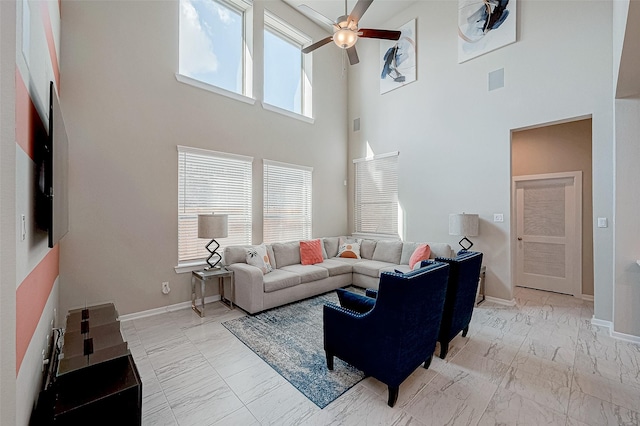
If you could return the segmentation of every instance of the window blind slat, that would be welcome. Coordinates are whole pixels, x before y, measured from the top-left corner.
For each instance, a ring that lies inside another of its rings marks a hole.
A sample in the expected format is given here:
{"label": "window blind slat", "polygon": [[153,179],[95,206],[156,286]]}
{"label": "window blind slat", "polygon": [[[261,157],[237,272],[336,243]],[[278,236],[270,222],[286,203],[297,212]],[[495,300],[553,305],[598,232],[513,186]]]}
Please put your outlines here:
{"label": "window blind slat", "polygon": [[207,258],[209,254],[205,247],[208,242],[197,237],[198,232],[197,219],[198,214],[209,213],[228,214],[228,238],[215,239],[222,247],[229,245],[246,245],[251,244],[252,217],[251,206],[252,180],[252,161],[234,158],[223,153],[219,155],[202,150],[179,149],[178,158],[178,263]]}
{"label": "window blind slat", "polygon": [[398,154],[394,155],[384,156],[376,158],[358,160],[355,164],[355,232],[393,234],[398,234],[398,181],[397,164]]}
{"label": "window blind slat", "polygon": [[268,243],[272,242],[307,239],[311,238],[311,222],[312,212],[311,208],[312,196],[312,169],[293,165],[289,167],[265,160],[263,168],[264,195],[263,204],[263,240]]}

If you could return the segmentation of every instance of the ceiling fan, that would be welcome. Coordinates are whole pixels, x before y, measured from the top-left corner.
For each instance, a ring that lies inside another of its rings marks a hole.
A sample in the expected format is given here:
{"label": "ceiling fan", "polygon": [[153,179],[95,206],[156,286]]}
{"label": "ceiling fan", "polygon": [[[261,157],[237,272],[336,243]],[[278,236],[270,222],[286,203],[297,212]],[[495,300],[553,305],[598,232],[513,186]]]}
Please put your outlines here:
{"label": "ceiling fan", "polygon": [[298,6],[308,16],[323,24],[327,25],[333,28],[334,34],[321,40],[301,50],[304,54],[309,53],[333,41],[339,47],[346,50],[351,66],[357,64],[359,60],[355,45],[359,37],[392,40],[398,40],[401,35],[400,31],[392,30],[370,29],[359,29],[358,25],[361,18],[374,0],[358,0],[351,13],[347,16],[347,0],[345,0],[345,14],[337,18],[335,22],[326,17],[305,4]]}

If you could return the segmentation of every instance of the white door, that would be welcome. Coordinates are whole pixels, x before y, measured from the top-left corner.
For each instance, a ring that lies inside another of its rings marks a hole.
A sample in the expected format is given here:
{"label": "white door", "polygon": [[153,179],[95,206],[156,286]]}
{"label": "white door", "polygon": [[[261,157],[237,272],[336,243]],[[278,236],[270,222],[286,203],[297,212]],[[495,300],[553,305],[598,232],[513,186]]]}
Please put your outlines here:
{"label": "white door", "polygon": [[577,296],[581,296],[582,202],[582,171],[573,172],[513,177],[513,186],[515,194],[516,242],[516,285]]}

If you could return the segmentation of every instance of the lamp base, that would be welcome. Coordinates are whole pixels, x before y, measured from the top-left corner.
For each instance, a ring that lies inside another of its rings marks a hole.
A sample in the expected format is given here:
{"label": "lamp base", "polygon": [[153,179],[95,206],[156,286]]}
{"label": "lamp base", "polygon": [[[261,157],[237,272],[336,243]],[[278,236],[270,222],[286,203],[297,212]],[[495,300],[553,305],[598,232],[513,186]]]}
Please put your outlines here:
{"label": "lamp base", "polygon": [[[460,247],[461,246],[464,251],[468,251],[473,245],[473,244],[467,237],[463,237],[459,242]],[[468,246],[466,246],[462,243],[464,242],[468,243]]]}
{"label": "lamp base", "polygon": [[[206,259],[208,266],[209,264],[209,269],[214,267],[221,261],[222,257],[216,250],[220,247],[220,246],[215,239],[213,239],[207,244],[206,249],[210,252],[210,256]],[[215,243],[216,247],[212,250],[211,250],[210,246]],[[216,258],[215,262],[211,263],[211,258]]]}

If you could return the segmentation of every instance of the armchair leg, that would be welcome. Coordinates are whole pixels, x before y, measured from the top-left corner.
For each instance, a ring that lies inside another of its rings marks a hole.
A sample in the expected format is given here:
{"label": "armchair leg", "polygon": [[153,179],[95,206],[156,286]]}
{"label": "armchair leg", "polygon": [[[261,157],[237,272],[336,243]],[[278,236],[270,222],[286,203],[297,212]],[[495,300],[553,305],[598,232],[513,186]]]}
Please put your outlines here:
{"label": "armchair leg", "polygon": [[462,337],[466,337],[467,334],[469,330],[469,326],[467,325],[462,331]]}
{"label": "armchair leg", "polygon": [[440,358],[443,359],[446,357],[448,350],[449,342],[440,342],[441,344]]}
{"label": "armchair leg", "polygon": [[425,362],[423,367],[426,369],[428,369],[432,361],[433,357],[433,355],[429,357]]}
{"label": "armchair leg", "polygon": [[399,392],[399,387],[396,387],[388,386],[388,406],[393,407],[397,401]]}
{"label": "armchair leg", "polygon": [[333,370],[334,368],[334,356],[328,352],[326,352],[326,358],[327,366],[328,370]]}

